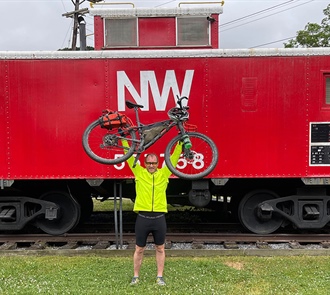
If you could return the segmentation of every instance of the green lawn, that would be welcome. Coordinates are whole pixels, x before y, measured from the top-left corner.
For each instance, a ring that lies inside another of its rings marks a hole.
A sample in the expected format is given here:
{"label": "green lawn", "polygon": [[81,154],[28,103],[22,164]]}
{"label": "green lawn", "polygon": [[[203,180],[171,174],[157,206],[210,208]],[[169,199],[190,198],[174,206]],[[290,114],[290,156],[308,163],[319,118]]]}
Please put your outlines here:
{"label": "green lawn", "polygon": [[155,284],[155,261],[153,257],[146,257],[142,267],[140,276],[141,280],[139,286],[129,286],[132,274],[132,257],[93,257],[79,256],[72,257],[54,256],[43,257],[27,256],[1,257],[0,280],[0,294],[84,294],[92,295],[97,294],[183,294],[240,294],[291,294],[330,294],[330,257],[240,257],[182,258],[168,257],[166,261],[165,274],[167,285],[162,287]]}
{"label": "green lawn", "polygon": [[[114,202],[111,198],[111,200],[106,200],[102,202],[98,200],[94,199],[93,200],[94,206],[94,210],[95,212],[104,211],[113,211],[114,209]],[[130,199],[124,198],[122,200],[122,210],[125,211],[133,211],[134,203]],[[174,207],[172,205],[168,204],[168,211],[174,211],[179,210],[181,211],[190,210],[195,207],[190,206]],[[117,200],[117,210],[119,210],[119,200]]]}

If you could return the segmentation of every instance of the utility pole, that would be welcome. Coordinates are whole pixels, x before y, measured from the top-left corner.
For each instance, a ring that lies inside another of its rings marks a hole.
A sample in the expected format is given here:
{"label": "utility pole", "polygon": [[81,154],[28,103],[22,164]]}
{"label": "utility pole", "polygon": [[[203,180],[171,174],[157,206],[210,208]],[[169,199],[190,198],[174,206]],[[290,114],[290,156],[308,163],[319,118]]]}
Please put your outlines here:
{"label": "utility pole", "polygon": [[81,0],[71,0],[74,6],[74,11],[62,14],[62,16],[68,17],[72,17],[74,22],[73,27],[73,32],[72,41],[71,50],[74,51],[76,50],[77,36],[78,34],[79,22],[78,18],[87,13],[88,13],[88,8],[79,9],[80,5],[86,0],[79,1]]}
{"label": "utility pole", "polygon": [[[79,0],[75,0],[75,3],[71,0],[73,3],[75,7],[74,9],[75,13],[74,12],[73,19],[74,20],[73,29],[72,45],[71,47],[73,51],[76,50],[76,46],[78,30],[78,14],[75,12],[78,11],[79,10],[79,6],[80,4]],[[83,1],[84,3],[84,0]]]}

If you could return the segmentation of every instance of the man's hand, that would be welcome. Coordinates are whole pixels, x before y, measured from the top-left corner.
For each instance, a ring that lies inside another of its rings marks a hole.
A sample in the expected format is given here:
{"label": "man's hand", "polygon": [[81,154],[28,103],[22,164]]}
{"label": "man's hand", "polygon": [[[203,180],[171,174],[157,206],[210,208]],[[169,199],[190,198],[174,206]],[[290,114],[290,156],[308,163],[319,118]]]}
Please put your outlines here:
{"label": "man's hand", "polygon": [[123,129],[119,128],[118,127],[118,132],[120,136],[125,138],[126,136],[125,131]]}

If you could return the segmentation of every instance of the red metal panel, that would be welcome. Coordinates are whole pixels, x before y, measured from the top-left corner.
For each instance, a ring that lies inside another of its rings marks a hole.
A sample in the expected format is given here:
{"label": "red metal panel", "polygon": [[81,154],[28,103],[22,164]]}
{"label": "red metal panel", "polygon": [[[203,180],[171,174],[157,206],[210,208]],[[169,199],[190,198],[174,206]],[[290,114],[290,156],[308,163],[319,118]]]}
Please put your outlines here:
{"label": "red metal panel", "polygon": [[[104,92],[104,60],[97,60],[87,63],[83,60],[30,60],[9,62],[10,75],[9,79],[10,97],[9,107],[10,111],[10,153],[11,157],[10,164],[11,177],[16,178],[77,178],[86,177],[89,172],[89,167],[82,164],[81,159],[85,156],[81,144],[82,133],[88,122],[95,119],[100,110],[100,106],[104,107],[106,98]],[[106,175],[107,166],[99,166],[98,170],[101,175]],[[93,107],[97,100],[102,100],[95,111]],[[88,71],[89,75],[85,75]]]}
{"label": "red metal panel", "polygon": [[139,34],[139,46],[176,46],[176,38],[175,17],[165,17],[163,18],[139,18],[138,22]]}
{"label": "red metal panel", "polygon": [[94,44],[95,50],[101,50],[104,46],[104,23],[103,18],[102,18],[99,16],[94,16]]}
{"label": "red metal panel", "polygon": [[219,15],[217,14],[212,14],[212,18],[215,20],[212,24],[211,22],[211,45],[213,49],[215,49],[219,48]]}
{"label": "red metal panel", "polygon": [[[307,92],[306,97],[306,107],[308,111],[308,122],[330,122],[330,104],[326,105],[325,92],[325,77],[330,74],[330,58],[327,56],[315,56],[309,60],[308,66],[310,73],[306,78],[306,88]],[[330,177],[330,166],[323,165],[313,166],[309,165],[307,168],[307,175],[312,176],[317,175],[326,177]],[[309,126],[305,133],[309,132]]]}
{"label": "red metal panel", "polygon": [[[304,83],[306,75],[305,58],[292,58],[258,57],[256,58],[229,58],[210,63],[209,78],[209,104],[210,116],[215,125],[217,121],[218,135],[217,142],[221,157],[216,173],[223,176],[234,177],[291,177],[305,175],[307,162],[307,136],[306,131],[307,121],[306,96]],[[252,109],[248,109],[243,105],[245,92],[243,91],[244,79],[253,79],[256,84],[255,105]]]}
{"label": "red metal panel", "polygon": [[[156,58],[67,60],[18,60],[2,61],[0,65],[1,73],[8,64],[8,79],[1,79],[1,97],[6,97],[4,90],[8,84],[8,108],[10,115],[8,143],[2,139],[0,144],[1,158],[1,178],[7,178],[7,170],[12,178],[119,178],[132,177],[126,163],[115,166],[101,165],[90,159],[83,150],[81,140],[83,132],[87,125],[98,117],[104,108],[117,109],[124,99],[147,103],[146,110],[141,113],[141,120],[145,123],[167,118],[167,110],[175,104],[170,82],[182,95],[184,86],[188,92],[192,124],[196,124],[199,131],[208,135],[216,142],[220,155],[219,164],[209,177],[287,177],[330,176],[330,166],[314,167],[309,166],[309,122],[330,122],[329,109],[321,108],[324,95],[324,71],[330,70],[330,57],[277,57],[185,58]],[[169,135],[152,149],[161,155],[164,151]],[[1,135],[6,133],[4,122],[6,118],[4,106],[0,106]],[[124,78],[129,85],[124,86],[119,80]],[[192,74],[191,86],[189,81],[187,72]],[[127,114],[134,119],[132,111],[126,110]],[[163,109],[158,105],[165,101]]]}
{"label": "red metal panel", "polygon": [[6,178],[8,177],[7,162],[7,139],[8,135],[7,131],[8,123],[7,125],[8,109],[8,92],[9,90],[7,86],[8,73],[7,62],[1,62],[0,65],[0,122],[0,134],[1,138],[0,143],[0,179]]}

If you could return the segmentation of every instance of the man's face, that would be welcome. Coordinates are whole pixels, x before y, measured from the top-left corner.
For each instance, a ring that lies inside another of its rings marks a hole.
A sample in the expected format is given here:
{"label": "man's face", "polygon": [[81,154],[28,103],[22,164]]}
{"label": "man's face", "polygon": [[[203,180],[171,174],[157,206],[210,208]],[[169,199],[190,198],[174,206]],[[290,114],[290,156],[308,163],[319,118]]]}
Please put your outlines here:
{"label": "man's face", "polygon": [[157,170],[158,166],[158,161],[157,157],[153,156],[154,155],[149,155],[145,160],[146,169],[147,169],[149,173],[153,174]]}

